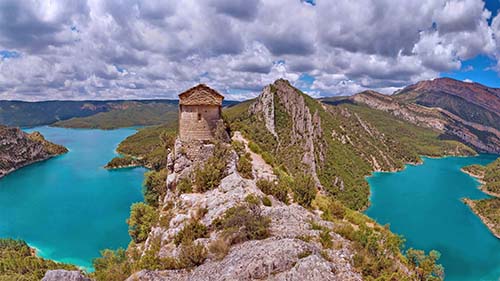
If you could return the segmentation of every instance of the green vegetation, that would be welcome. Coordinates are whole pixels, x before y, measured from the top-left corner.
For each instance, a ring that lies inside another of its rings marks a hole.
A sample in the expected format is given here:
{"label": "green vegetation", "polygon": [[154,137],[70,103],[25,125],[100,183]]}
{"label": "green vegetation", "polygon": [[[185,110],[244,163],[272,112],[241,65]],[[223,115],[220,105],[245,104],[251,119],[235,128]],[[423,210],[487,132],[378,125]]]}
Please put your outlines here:
{"label": "green vegetation", "polygon": [[52,155],[56,155],[63,154],[68,152],[67,148],[61,145],[55,144],[51,142],[47,141],[41,133],[37,131],[34,132],[28,135],[28,138],[43,145],[48,153],[48,154]]}
{"label": "green vegetation", "polygon": [[47,270],[58,269],[77,270],[76,266],[66,264],[58,263],[35,256],[33,250],[24,241],[11,239],[0,239],[0,280],[38,281],[42,279]]}
{"label": "green vegetation", "polygon": [[[324,105],[295,89],[298,95],[302,96],[311,114],[321,122],[312,140],[315,148],[316,171],[321,184],[329,194],[339,200],[348,207],[357,210],[363,209],[368,205],[369,187],[365,179],[375,169],[390,171],[404,168],[404,163],[421,161],[419,155],[440,156],[458,151],[465,154],[471,154],[475,152],[461,143],[449,140],[441,140],[439,134],[429,129],[421,128],[398,119],[388,113],[360,106],[344,104],[336,106]],[[279,139],[276,139],[266,128],[262,117],[257,114],[250,114],[248,110],[250,103],[242,103],[224,110],[225,119],[229,122],[231,131],[240,131],[250,141],[249,147],[253,152],[261,154],[265,161],[292,178],[292,182],[280,183],[293,191],[295,178],[308,169],[301,159],[305,152],[305,138],[295,138],[292,130],[294,121],[287,111],[278,94],[274,93],[275,129]],[[277,91],[277,84],[273,84],[272,90]]]}
{"label": "green vegetation", "polygon": [[240,175],[244,178],[251,179],[253,179],[253,172],[252,167],[251,158],[249,153],[245,153],[239,157],[237,164],[237,170]]}
{"label": "green vegetation", "polygon": [[262,199],[262,202],[264,206],[270,207],[272,206],[272,202],[270,198],[268,196],[264,196]]}
{"label": "green vegetation", "polygon": [[491,193],[498,195],[500,195],[500,158],[488,165],[486,167],[483,180],[486,184],[485,185],[485,190]]}
{"label": "green vegetation", "polygon": [[270,181],[263,179],[259,179],[256,183],[257,186],[264,194],[274,196],[276,199],[285,203],[288,203],[288,187],[279,184],[275,182]]}
{"label": "green vegetation", "polygon": [[161,102],[156,103],[156,102],[145,103],[137,102],[130,102],[124,103],[122,107],[105,112],[101,112],[91,116],[71,118],[72,119],[57,122],[52,125],[59,127],[72,128],[110,129],[122,128],[126,127],[158,125],[168,123],[175,123],[178,117],[178,107],[176,102],[172,101],[167,103]]}
{"label": "green vegetation", "polygon": [[500,238],[500,198],[487,198],[489,199],[473,200],[471,207],[475,213],[477,213],[495,235]]}
{"label": "green vegetation", "polygon": [[155,208],[141,202],[140,203],[136,203],[131,206],[131,211],[130,218],[126,221],[129,226],[129,234],[134,242],[138,243],[143,242],[147,239],[150,230],[153,225],[157,223],[158,219],[158,213]]}
{"label": "green vegetation", "polygon": [[460,152],[465,155],[474,155],[475,151],[458,141],[442,139],[440,133],[427,128],[420,127],[404,121],[395,117],[389,113],[359,105],[341,105],[352,111],[357,113],[360,117],[376,127],[378,131],[391,138],[398,143],[403,144],[399,149],[396,145],[390,148],[400,150],[395,152],[401,156],[402,160],[406,162],[420,162],[419,155],[423,155],[435,157],[445,156],[451,153]]}
{"label": "green vegetation", "polygon": [[97,280],[124,280],[128,278],[132,273],[132,269],[131,265],[128,261],[128,259],[125,249],[119,249],[114,251],[108,249],[101,251],[101,257],[94,259],[93,264],[95,271],[92,276]]}
{"label": "green vegetation", "polygon": [[477,200],[464,199],[465,203],[470,206],[472,210],[476,213],[496,237],[500,238],[500,157],[498,159],[486,166],[476,165],[467,166],[462,168],[463,171],[483,181],[482,190],[493,196],[492,198]]}
{"label": "green vegetation", "polygon": [[213,189],[219,186],[220,182],[225,175],[225,170],[227,163],[230,150],[228,146],[223,143],[216,143],[214,148],[214,152],[212,156],[210,156],[208,160],[203,163],[203,166],[199,166],[195,169],[194,174],[194,185],[193,190],[197,192],[205,192],[209,190]]}
{"label": "green vegetation", "polygon": [[201,223],[197,221],[192,221],[184,226],[176,235],[174,238],[174,244],[177,246],[181,244],[181,243],[185,243],[192,242],[199,238],[207,238],[208,232],[208,230],[206,226]]}
{"label": "green vegetation", "polygon": [[484,166],[476,164],[468,166],[462,168],[461,170],[468,174],[472,176],[480,179],[484,178],[485,172],[486,172],[486,168]]}
{"label": "green vegetation", "polygon": [[300,174],[296,179],[293,185],[292,189],[294,193],[294,201],[296,202],[304,207],[308,208],[311,206],[311,202],[315,199],[317,191],[314,180],[310,175]]}
{"label": "green vegetation", "polygon": [[166,193],[166,180],[168,173],[167,169],[165,168],[158,171],[149,171],[145,173],[145,178],[143,188],[144,201],[148,204],[154,207],[158,207],[159,202],[160,198],[163,198]]}
{"label": "green vegetation", "polygon": [[[128,137],[120,143],[116,151],[124,155],[124,158],[131,157],[139,164],[155,170],[163,169],[166,165],[166,157],[169,148],[173,148],[177,131],[176,127],[172,123],[165,126],[156,126],[139,129],[137,133]],[[123,161],[115,158],[106,166],[111,166],[112,162]]]}
{"label": "green vegetation", "polygon": [[124,156],[126,157],[116,157],[106,164],[105,167],[107,169],[113,169],[127,167],[141,166],[141,162],[134,158],[129,156]]}
{"label": "green vegetation", "polygon": [[223,231],[223,235],[229,240],[229,244],[235,244],[244,242],[250,240],[258,240],[267,238],[269,235],[269,231],[270,219],[261,214],[259,206],[252,204],[244,204],[228,209],[224,215],[220,219],[215,220],[213,224],[217,230]]}
{"label": "green vegetation", "polygon": [[438,280],[443,280],[444,276],[444,269],[441,265],[436,265],[436,261],[440,258],[440,253],[433,250],[429,252],[429,255],[425,255],[423,251],[419,250],[409,249],[406,253],[408,259],[411,265],[417,268],[418,276],[420,280],[427,280],[431,281]]}

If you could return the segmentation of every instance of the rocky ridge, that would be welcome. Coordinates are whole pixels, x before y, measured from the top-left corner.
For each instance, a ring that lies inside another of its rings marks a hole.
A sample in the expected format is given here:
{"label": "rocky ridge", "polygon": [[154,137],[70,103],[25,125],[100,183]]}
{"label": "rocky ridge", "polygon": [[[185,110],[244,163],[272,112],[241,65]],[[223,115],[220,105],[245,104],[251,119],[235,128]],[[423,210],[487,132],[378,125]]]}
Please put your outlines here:
{"label": "rocky ridge", "polygon": [[458,139],[482,152],[493,153],[500,153],[500,131],[495,128],[472,122],[463,119],[457,115],[441,108],[432,108],[410,103],[402,103],[395,98],[372,91],[366,91],[348,98],[353,102],[359,104],[363,104],[372,108],[388,112],[397,117],[416,125],[433,129]]}
{"label": "rocky ridge", "polygon": [[[209,254],[205,262],[191,270],[163,270],[157,271],[143,270],[132,275],[128,280],[253,280],[257,279],[274,280],[362,280],[361,275],[355,271],[352,265],[353,252],[349,241],[332,231],[331,238],[338,247],[325,250],[317,240],[321,231],[312,229],[311,223],[316,223],[328,228],[334,228],[334,224],[323,220],[317,215],[296,204],[287,205],[271,197],[272,206],[259,205],[259,211],[262,215],[270,218],[270,236],[262,240],[251,240],[232,246],[224,258],[219,260]],[[217,188],[203,193],[189,193],[176,195],[175,186],[179,179],[191,173],[194,166],[209,155],[213,145],[198,144],[197,151],[206,151],[195,155],[205,155],[197,159],[189,151],[195,148],[186,148],[181,141],[177,140],[175,148],[169,157],[169,168],[171,172],[168,181],[167,193],[162,203],[163,209],[169,209],[160,216],[172,216],[167,226],[154,226],[141,250],[145,251],[160,238],[159,256],[177,258],[181,250],[174,244],[175,236],[187,225],[195,219],[209,228],[220,217],[231,208],[245,203],[248,196],[262,198],[266,196],[256,185],[256,180],[241,178],[236,169],[237,154],[232,150],[226,169],[226,175]],[[217,231],[212,231],[207,238],[200,238],[194,241],[207,247],[223,235]],[[257,179],[267,175],[261,175],[255,170]]]}
{"label": "rocky ridge", "polygon": [[65,153],[68,151],[65,147],[49,142],[38,132],[34,132],[30,134],[24,132],[18,128],[8,127],[0,125],[0,178],[20,168],[38,161],[42,161],[54,156]]}

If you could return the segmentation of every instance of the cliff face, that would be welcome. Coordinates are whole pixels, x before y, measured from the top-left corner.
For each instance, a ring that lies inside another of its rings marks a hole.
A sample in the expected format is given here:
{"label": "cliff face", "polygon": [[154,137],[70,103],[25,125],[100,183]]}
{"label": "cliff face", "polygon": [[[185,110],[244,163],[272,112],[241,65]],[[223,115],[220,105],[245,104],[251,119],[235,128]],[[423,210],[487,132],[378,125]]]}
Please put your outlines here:
{"label": "cliff face", "polygon": [[[251,114],[261,116],[268,131],[274,136],[277,141],[277,147],[292,147],[301,150],[299,154],[301,157],[300,161],[305,167],[307,172],[312,175],[317,185],[321,186],[317,171],[317,161],[323,161],[325,152],[322,145],[314,145],[321,144],[323,134],[321,120],[317,112],[311,113],[310,108],[306,105],[305,97],[294,88],[285,80],[277,80],[275,83],[264,88],[263,92],[251,106],[249,110]],[[288,130],[286,137],[278,135],[276,127],[284,124],[277,124],[276,116],[276,107],[279,107],[289,118],[289,127],[284,128],[282,127],[278,130]],[[315,159],[317,154],[320,159]]]}
{"label": "cliff face", "polygon": [[60,154],[66,153],[67,149],[62,146],[47,141],[39,132],[33,132],[32,134],[28,134],[17,128],[8,127],[0,125],[0,178],[13,171],[20,168],[35,162],[41,161]]}
{"label": "cliff face", "polygon": [[371,91],[365,91],[350,98],[354,103],[363,104],[369,107],[387,112],[399,118],[419,126],[433,129],[438,131],[445,135],[455,138],[475,148],[480,152],[495,153],[500,153],[500,131],[494,127],[492,127],[482,124],[468,121],[457,115],[445,109],[438,107],[429,107],[407,102],[401,102],[401,96],[406,95],[401,92],[400,97],[387,96]]}

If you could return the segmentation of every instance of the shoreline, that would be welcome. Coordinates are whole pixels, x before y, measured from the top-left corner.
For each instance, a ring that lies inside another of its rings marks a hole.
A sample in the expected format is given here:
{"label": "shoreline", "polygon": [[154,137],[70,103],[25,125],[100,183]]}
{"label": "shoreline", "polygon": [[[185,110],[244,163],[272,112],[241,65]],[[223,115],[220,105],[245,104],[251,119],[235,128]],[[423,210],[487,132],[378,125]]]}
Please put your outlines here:
{"label": "shoreline", "polygon": [[481,176],[474,174],[463,169],[465,167],[463,167],[459,170],[462,172],[470,176],[480,183],[480,186],[478,186],[478,189],[484,193],[490,196],[500,198],[500,194],[496,193],[490,191],[485,188],[486,183]]}
{"label": "shoreline", "polygon": [[491,223],[488,218],[485,217],[479,213],[475,207],[476,207],[475,202],[474,200],[466,198],[463,198],[462,201],[465,205],[467,205],[476,216],[479,217],[482,222],[489,230],[492,234],[494,236],[498,239],[500,239],[500,233],[497,233],[496,229],[495,231],[494,223]]}

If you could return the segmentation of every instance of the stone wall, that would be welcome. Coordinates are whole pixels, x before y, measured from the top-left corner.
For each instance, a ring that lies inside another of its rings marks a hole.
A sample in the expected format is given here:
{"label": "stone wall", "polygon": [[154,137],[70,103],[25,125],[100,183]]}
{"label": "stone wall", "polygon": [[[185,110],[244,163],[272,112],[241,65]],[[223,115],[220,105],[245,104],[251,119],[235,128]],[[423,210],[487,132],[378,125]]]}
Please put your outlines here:
{"label": "stone wall", "polygon": [[197,140],[213,140],[213,132],[217,126],[217,121],[221,119],[221,110],[220,106],[208,105],[180,105],[179,132],[180,139],[184,141]]}

